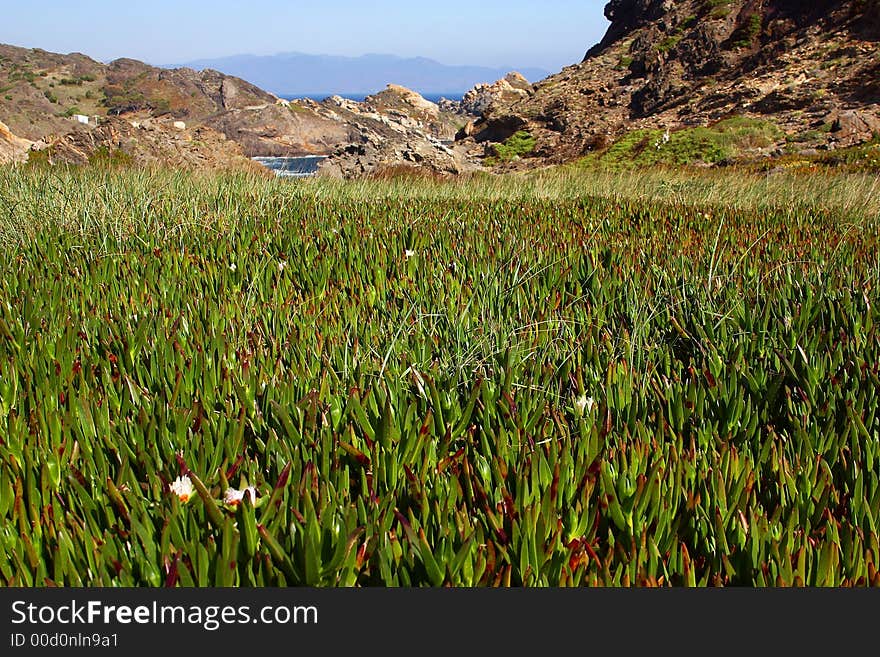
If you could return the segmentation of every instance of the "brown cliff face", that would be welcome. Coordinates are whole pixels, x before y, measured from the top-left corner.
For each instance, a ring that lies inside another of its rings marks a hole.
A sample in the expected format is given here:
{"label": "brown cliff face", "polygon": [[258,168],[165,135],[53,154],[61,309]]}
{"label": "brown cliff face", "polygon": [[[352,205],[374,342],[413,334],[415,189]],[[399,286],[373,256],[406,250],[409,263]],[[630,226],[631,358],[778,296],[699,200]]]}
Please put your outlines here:
{"label": "brown cliff face", "polygon": [[808,3],[790,0],[611,0],[604,10],[611,24],[603,40],[588,51],[584,60],[538,83],[534,95],[494,109],[493,113],[475,126],[471,140],[472,150],[503,140],[517,130],[528,130],[537,142],[534,151],[514,166],[523,167],[570,161],[599,149],[624,133],[637,128],[677,129],[710,124],[736,114],[771,122],[780,128],[781,149],[788,139],[806,147],[833,148],[869,140],[880,123],[880,4],[875,0],[818,0]]}

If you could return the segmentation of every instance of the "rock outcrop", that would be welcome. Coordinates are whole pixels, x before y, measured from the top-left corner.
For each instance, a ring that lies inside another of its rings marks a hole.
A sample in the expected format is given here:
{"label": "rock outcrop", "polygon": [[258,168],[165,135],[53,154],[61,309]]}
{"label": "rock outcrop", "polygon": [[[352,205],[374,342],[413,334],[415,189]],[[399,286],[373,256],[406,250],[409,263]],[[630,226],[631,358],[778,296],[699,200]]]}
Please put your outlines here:
{"label": "rock outcrop", "polygon": [[309,100],[272,103],[228,110],[205,119],[204,124],[222,133],[239,144],[247,155],[282,157],[327,154],[339,145],[348,141],[351,131],[346,125],[329,117],[319,104]]}
{"label": "rock outcrop", "polygon": [[239,145],[212,129],[204,126],[181,130],[168,120],[149,119],[139,122],[109,116],[93,128],[83,127],[35,146],[40,152],[41,157],[50,164],[62,163],[80,165],[98,162],[140,166],[169,166],[182,169],[203,170],[243,170],[260,173],[265,170],[243,154]]}
{"label": "rock outcrop", "polygon": [[584,60],[536,84],[533,95],[498,103],[460,140],[474,153],[491,153],[491,145],[525,129],[536,140],[533,152],[509,166],[514,169],[569,161],[599,149],[624,133],[639,128],[676,129],[710,124],[735,114],[769,121],[780,128],[781,141],[766,152],[782,151],[790,141],[800,148],[830,149],[860,143],[876,135],[880,104],[880,3],[873,0],[818,0],[809,4],[787,0],[611,0],[604,10],[611,24],[603,40],[587,52]]}
{"label": "rock outcrop", "polygon": [[836,111],[828,116],[831,136],[842,146],[851,146],[865,141],[873,135],[880,135],[880,118],[877,114],[854,110],[847,110],[843,111]]}
{"label": "rock outcrop", "polygon": [[486,83],[477,85],[465,94],[459,104],[461,112],[472,116],[483,117],[490,115],[496,107],[514,103],[529,98],[534,90],[533,86],[520,74],[516,72],[511,72],[501,79],[491,84]]}
{"label": "rock outcrop", "polygon": [[3,122],[0,122],[0,164],[17,163],[26,161],[28,152],[32,144],[29,140],[14,135]]}
{"label": "rock outcrop", "polygon": [[367,98],[361,103],[338,97],[327,98],[321,105],[329,112],[328,116],[348,127],[350,131],[347,141],[339,145],[320,166],[319,171],[322,175],[348,178],[374,174],[386,169],[400,166],[418,168],[441,174],[456,174],[476,168],[461,149],[453,148],[453,140],[461,118],[454,113],[448,112],[409,89],[391,84],[383,91]]}

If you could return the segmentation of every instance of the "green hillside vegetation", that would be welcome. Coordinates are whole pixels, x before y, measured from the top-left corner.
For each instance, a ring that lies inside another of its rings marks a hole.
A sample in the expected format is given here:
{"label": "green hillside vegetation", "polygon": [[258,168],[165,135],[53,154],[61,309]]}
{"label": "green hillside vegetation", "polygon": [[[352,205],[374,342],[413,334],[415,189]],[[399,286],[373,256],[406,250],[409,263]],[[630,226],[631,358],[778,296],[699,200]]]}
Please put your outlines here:
{"label": "green hillside vegetation", "polygon": [[647,167],[658,165],[685,165],[697,163],[716,164],[729,160],[749,150],[768,146],[780,140],[783,134],[772,122],[744,117],[731,117],[707,127],[687,128],[669,132],[667,141],[663,130],[642,129],[629,132],[606,149],[590,154],[579,163],[584,166],[608,168]]}
{"label": "green hillside vegetation", "polygon": [[535,140],[528,131],[521,130],[513,134],[503,142],[493,146],[494,154],[486,158],[484,164],[491,167],[499,163],[509,162],[527,155],[533,151],[535,147]]}

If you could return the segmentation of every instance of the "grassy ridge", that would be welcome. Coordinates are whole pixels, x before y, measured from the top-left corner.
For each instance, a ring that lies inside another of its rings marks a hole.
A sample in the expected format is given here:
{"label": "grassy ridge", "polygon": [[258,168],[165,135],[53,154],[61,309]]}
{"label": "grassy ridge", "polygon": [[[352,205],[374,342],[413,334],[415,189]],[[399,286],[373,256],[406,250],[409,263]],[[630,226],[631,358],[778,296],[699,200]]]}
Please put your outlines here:
{"label": "grassy ridge", "polygon": [[[412,181],[286,184],[243,177],[200,178],[167,173],[18,171],[0,172],[0,581],[7,585],[312,585],[879,584],[880,454],[877,219],[868,192],[855,198],[807,184],[800,203],[772,207],[763,195],[743,196],[740,206],[704,202],[720,185],[704,179],[686,197],[675,187],[652,201],[628,178],[601,193],[608,179],[562,178],[446,185]],[[182,503],[168,486],[187,472],[197,487],[192,499]],[[224,490],[255,486],[257,503],[224,504]],[[847,178],[840,188],[871,190],[867,179]]]}

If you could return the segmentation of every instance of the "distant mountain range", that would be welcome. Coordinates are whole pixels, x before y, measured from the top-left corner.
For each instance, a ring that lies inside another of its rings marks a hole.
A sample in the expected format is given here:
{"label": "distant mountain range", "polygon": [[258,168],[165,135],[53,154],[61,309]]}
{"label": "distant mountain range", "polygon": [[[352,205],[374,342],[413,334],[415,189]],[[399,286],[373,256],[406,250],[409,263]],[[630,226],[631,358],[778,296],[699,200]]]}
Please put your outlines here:
{"label": "distant mountain range", "polygon": [[[211,69],[245,79],[261,88],[283,97],[321,97],[333,94],[352,96],[371,94],[381,90],[390,82],[410,88],[424,95],[460,95],[479,83],[492,82],[502,77],[512,69],[475,66],[451,66],[423,57],[410,58],[381,54],[369,54],[358,57],[315,55],[292,52],[268,56],[242,55],[192,61],[173,66],[184,66],[198,70]],[[548,77],[551,72],[538,68],[516,69],[531,82]]]}

